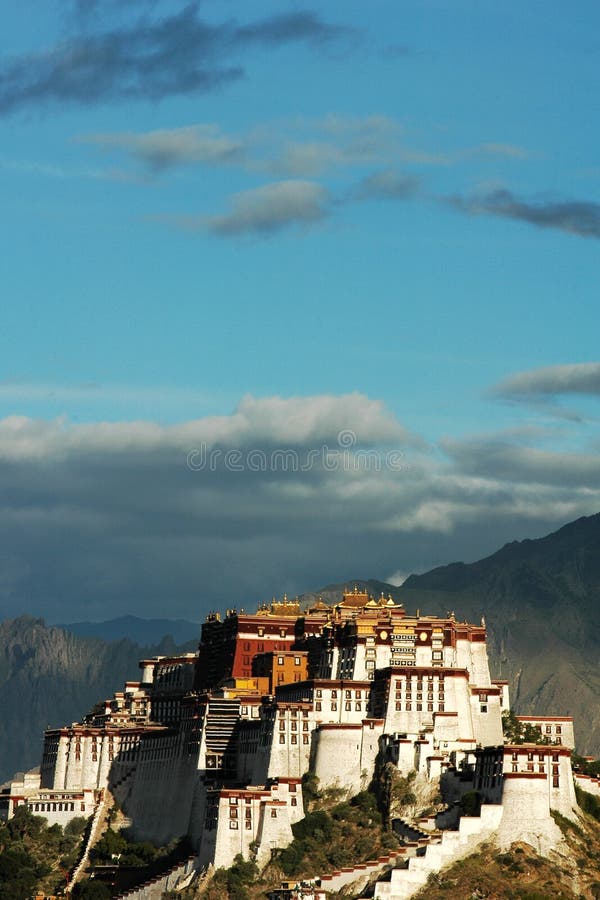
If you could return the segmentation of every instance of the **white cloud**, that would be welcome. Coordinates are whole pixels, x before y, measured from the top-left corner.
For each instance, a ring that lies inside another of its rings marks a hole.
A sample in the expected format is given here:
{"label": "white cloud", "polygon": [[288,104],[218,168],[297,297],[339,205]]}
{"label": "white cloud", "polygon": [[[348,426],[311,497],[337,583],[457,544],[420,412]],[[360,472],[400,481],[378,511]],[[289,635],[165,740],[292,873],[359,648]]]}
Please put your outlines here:
{"label": "white cloud", "polygon": [[270,234],[295,225],[309,226],[317,224],[328,216],[328,192],[323,186],[310,181],[291,180],[277,182],[236,194],[232,197],[230,212],[202,220],[199,224],[207,230],[221,236],[231,236],[247,234]]}
{"label": "white cloud", "polygon": [[179,128],[155,130],[143,133],[127,132],[100,133],[83,135],[78,138],[80,142],[123,151],[141,162],[153,171],[161,171],[174,166],[191,163],[210,165],[238,163],[244,158],[244,147],[240,141],[223,133],[217,124],[199,124]]}

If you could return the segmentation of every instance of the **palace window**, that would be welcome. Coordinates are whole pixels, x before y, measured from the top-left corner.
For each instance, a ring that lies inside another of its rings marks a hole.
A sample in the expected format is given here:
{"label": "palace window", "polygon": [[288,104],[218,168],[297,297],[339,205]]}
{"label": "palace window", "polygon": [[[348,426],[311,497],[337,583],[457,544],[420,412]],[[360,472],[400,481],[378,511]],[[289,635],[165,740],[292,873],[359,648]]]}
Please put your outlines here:
{"label": "palace window", "polygon": [[301,661],[300,657],[295,657],[294,659],[294,663],[296,666],[300,666],[301,662]]}
{"label": "palace window", "polygon": [[279,743],[281,744],[285,743],[285,736],[284,734],[280,734],[279,739]]}
{"label": "palace window", "polygon": [[427,704],[427,710],[431,712],[432,710],[433,712],[433,702],[432,704],[431,702]]}
{"label": "palace window", "polygon": [[556,727],[556,733],[557,735],[562,734],[562,726],[558,725]]}
{"label": "palace window", "polygon": [[552,732],[552,728],[550,725],[546,725],[545,728],[545,729],[546,734],[551,734]]}
{"label": "palace window", "polygon": [[348,711],[351,709],[351,702],[347,701],[345,704],[345,710]]}
{"label": "palace window", "polygon": [[357,711],[361,711],[362,707],[362,706],[361,702],[356,702],[355,705],[355,710]]}
{"label": "palace window", "polygon": [[309,742],[309,736],[306,734],[304,734],[303,737],[303,744],[308,744]]}
{"label": "palace window", "polygon": [[271,817],[273,818],[277,818],[277,811],[276,809],[272,809],[271,812]]}
{"label": "palace window", "polygon": [[559,788],[560,783],[559,781],[559,777],[557,776],[553,776],[553,787],[555,788]]}
{"label": "palace window", "polygon": [[315,710],[317,711],[321,711],[321,703],[320,701],[316,701],[315,706]]}
{"label": "palace window", "polygon": [[337,701],[332,701],[331,704],[331,709],[332,711],[336,711],[337,709]]}
{"label": "palace window", "polygon": [[422,711],[422,703],[417,703],[416,709],[418,710],[416,711]]}
{"label": "palace window", "polygon": [[411,703],[409,702],[407,702],[406,705],[406,711],[411,711],[412,707]]}

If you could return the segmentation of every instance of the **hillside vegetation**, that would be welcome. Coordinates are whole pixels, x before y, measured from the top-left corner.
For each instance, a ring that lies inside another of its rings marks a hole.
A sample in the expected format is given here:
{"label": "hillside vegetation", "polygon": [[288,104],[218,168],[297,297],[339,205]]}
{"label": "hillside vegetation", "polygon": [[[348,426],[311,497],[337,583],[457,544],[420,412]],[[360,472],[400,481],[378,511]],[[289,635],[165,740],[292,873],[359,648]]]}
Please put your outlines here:
{"label": "hillside vegetation", "polygon": [[74,819],[63,829],[58,824],[48,827],[46,819],[30,814],[25,807],[19,807],[9,823],[0,823],[0,900],[30,900],[36,890],[52,893],[64,887],[66,875],[77,863],[86,824],[85,819]]}

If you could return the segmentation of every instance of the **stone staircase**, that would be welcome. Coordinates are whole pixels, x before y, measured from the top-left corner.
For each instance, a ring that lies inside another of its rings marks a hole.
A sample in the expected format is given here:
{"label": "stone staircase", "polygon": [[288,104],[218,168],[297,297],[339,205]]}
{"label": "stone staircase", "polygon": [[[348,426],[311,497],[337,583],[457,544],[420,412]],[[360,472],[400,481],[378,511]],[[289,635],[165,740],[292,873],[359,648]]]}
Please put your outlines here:
{"label": "stone staircase", "polygon": [[[461,816],[457,830],[437,832],[425,836],[418,841],[425,850],[411,857],[406,868],[392,868],[390,881],[376,883],[374,896],[375,900],[404,900],[411,897],[425,885],[430,874],[439,871],[443,868],[470,854],[496,831],[502,817],[502,805],[483,805],[479,816]],[[412,831],[419,831],[418,827],[410,825]]]}
{"label": "stone staircase", "polygon": [[[189,886],[199,870],[197,857],[190,857],[186,860],[174,866],[166,872],[157,875],[140,885],[116,896],[114,900],[160,900],[166,891],[182,891]],[[201,881],[205,873],[200,873]]]}
{"label": "stone staircase", "polygon": [[81,859],[72,874],[69,885],[68,892],[70,893],[75,884],[79,881],[89,862],[89,855],[90,851],[103,834],[106,829],[107,821],[109,813],[113,805],[113,798],[111,793],[107,790],[102,790],[95,810],[92,819],[91,824]]}

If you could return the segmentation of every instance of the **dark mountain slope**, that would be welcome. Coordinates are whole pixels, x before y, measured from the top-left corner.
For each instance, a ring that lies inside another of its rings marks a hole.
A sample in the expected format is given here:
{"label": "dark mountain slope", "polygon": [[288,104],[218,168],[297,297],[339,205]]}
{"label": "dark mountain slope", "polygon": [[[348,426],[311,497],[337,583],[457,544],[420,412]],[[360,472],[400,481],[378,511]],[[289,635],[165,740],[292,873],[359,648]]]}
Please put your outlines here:
{"label": "dark mountain slope", "polygon": [[198,642],[200,633],[200,624],[181,619],[146,619],[131,615],[125,615],[115,618],[99,622],[84,621],[57,625],[57,627],[83,637],[90,637],[99,638],[106,641],[113,641],[127,638],[136,643],[146,645],[158,644],[167,634],[171,636],[177,645],[191,641]]}

